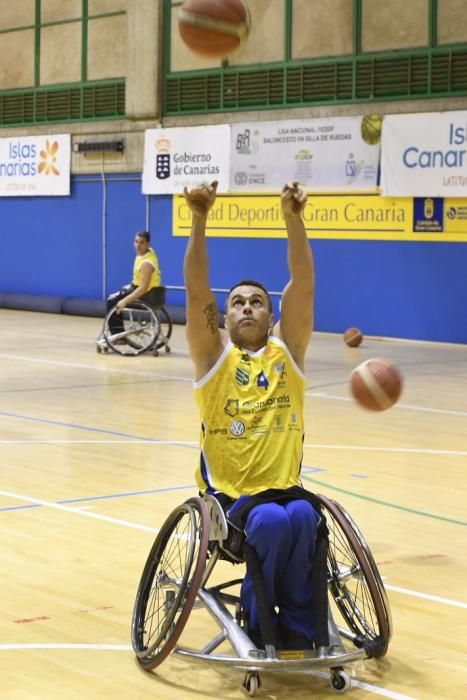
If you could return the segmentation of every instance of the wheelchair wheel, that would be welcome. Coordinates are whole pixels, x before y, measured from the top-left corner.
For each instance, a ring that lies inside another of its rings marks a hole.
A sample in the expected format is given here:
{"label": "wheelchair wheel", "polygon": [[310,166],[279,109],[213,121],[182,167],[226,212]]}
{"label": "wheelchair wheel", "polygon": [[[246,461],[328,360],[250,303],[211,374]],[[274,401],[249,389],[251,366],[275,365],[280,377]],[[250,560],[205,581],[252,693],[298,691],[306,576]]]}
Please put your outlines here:
{"label": "wheelchair wheel", "polygon": [[155,348],[157,350],[164,346],[166,351],[166,352],[170,352],[170,348],[168,344],[168,340],[170,339],[172,332],[172,321],[165,307],[161,306],[155,310],[156,315],[158,319],[160,327],[160,333],[158,339],[157,337]]}
{"label": "wheelchair wheel", "polygon": [[139,664],[146,670],[150,670],[161,664],[174,648],[186,623],[196,598],[206,563],[209,529],[209,517],[206,505],[200,498],[192,498],[179,506],[170,514],[161,529],[153,545],[145,565],[138,589],[132,619],[132,644]]}
{"label": "wheelchair wheel", "polygon": [[392,631],[392,624],[388,599],[376,565],[367,544],[355,523],[339,504],[319,494],[329,531],[328,571],[328,585],[333,598],[345,622],[355,637],[353,639],[356,646],[365,648],[368,656],[381,657],[386,654]]}
{"label": "wheelchair wheel", "polygon": [[[120,355],[138,355],[146,351],[156,342],[160,332],[159,321],[154,311],[143,302],[135,301],[120,311],[115,307],[106,315],[104,330],[104,337],[109,347]],[[111,326],[117,326],[118,330],[114,333]]]}

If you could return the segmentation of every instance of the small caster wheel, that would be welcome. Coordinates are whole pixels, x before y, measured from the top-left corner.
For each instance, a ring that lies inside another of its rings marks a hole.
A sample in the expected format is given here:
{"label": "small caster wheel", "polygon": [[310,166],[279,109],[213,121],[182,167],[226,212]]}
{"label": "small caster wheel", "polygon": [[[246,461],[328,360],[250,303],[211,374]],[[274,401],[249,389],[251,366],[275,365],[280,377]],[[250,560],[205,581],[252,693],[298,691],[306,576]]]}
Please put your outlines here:
{"label": "small caster wheel", "polygon": [[251,697],[255,696],[258,690],[261,686],[261,680],[258,672],[251,672],[246,674],[243,683],[243,688],[247,694]]}
{"label": "small caster wheel", "polygon": [[105,346],[103,350],[104,350],[104,353],[108,353],[109,351],[109,347],[107,346]]}
{"label": "small caster wheel", "polygon": [[343,693],[350,689],[351,685],[351,681],[350,677],[346,672],[341,669],[332,669],[330,677],[330,685],[332,689],[336,692]]}
{"label": "small caster wheel", "polygon": [[158,357],[159,355],[159,354],[158,350],[154,349],[156,350],[153,350],[153,355],[154,357]]}
{"label": "small caster wheel", "polygon": [[167,345],[165,345],[165,351],[166,353],[170,353],[171,352],[171,348]]}
{"label": "small caster wheel", "polygon": [[102,351],[102,348],[98,345],[96,347],[96,351],[99,355]]}

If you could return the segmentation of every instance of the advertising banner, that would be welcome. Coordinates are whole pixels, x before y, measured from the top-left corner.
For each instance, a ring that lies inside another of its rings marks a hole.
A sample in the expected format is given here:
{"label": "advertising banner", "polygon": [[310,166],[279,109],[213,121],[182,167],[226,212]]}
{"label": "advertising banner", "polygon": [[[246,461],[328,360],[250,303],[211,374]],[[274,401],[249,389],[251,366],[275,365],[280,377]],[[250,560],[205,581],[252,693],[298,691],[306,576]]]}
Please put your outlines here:
{"label": "advertising banner", "polygon": [[279,192],[286,181],[297,180],[309,191],[376,191],[380,149],[381,117],[375,114],[363,117],[352,117],[244,123],[231,125],[231,160],[230,183],[231,191],[252,191]]}
{"label": "advertising banner", "polygon": [[383,123],[382,136],[381,179],[381,190],[384,196],[444,197],[467,197],[467,110],[441,113],[423,113],[386,116]]}
{"label": "advertising banner", "polygon": [[189,189],[204,182],[218,181],[218,192],[226,192],[229,188],[230,125],[217,125],[184,128],[153,129],[145,131],[144,158],[142,185],[142,194],[180,194],[185,186]]}
{"label": "advertising banner", "polygon": [[70,195],[70,171],[71,141],[69,133],[60,135],[20,136],[0,139],[0,196],[41,196]]}
{"label": "advertising banner", "polygon": [[[312,239],[339,239],[343,240],[467,242],[467,201],[458,199],[396,198],[360,194],[348,195],[333,195],[323,194],[308,197],[303,216],[308,237]],[[209,237],[261,238],[285,238],[287,234],[278,195],[266,194],[219,195],[208,217],[206,232]],[[173,236],[189,236],[191,229],[191,213],[183,197],[173,197]]]}

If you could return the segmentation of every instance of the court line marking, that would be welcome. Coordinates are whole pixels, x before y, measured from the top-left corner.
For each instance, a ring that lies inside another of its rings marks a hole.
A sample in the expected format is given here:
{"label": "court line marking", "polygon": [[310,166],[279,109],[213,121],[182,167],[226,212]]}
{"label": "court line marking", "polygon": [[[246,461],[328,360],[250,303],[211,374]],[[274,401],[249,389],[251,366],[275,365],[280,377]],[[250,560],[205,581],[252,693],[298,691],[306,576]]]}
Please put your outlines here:
{"label": "court line marking", "polygon": [[[424,407],[408,404],[396,403],[392,408],[411,410],[423,412],[439,413],[448,415],[463,416],[463,417],[467,416],[467,412],[445,409],[429,407]],[[332,400],[351,402],[356,403],[351,397],[338,396],[321,392],[315,392],[312,390],[307,390],[304,395],[315,398],[322,398]]]}
{"label": "court line marking", "polygon": [[113,524],[121,525],[127,527],[157,534],[159,529],[111,517],[88,511],[83,511],[79,509],[69,507],[41,499],[26,496],[2,490],[0,490],[0,495],[2,495],[13,499],[25,501],[37,505],[39,505],[62,511],[76,515],[92,518]]}
{"label": "court line marking", "polygon": [[[103,367],[81,363],[74,363],[21,356],[4,353],[0,353],[0,358],[10,359],[36,363],[94,370],[104,372],[112,372],[140,376],[144,376],[171,381],[171,380],[192,383],[192,378],[183,377],[176,375],[163,374],[133,370],[128,370],[119,368]],[[467,416],[467,412],[456,411],[411,405],[397,403],[394,408],[440,413],[451,415]],[[352,397],[343,397],[337,396],[323,392],[315,392],[312,390],[306,390],[304,395],[319,398],[323,398],[331,400],[353,401]]]}
{"label": "court line marking", "polygon": [[[132,646],[124,645],[79,644],[40,643],[36,644],[27,643],[29,644],[0,644],[0,651],[17,650],[24,650],[28,649],[35,650],[45,649],[58,650],[76,650],[109,651],[124,651],[133,652]],[[371,685],[352,677],[351,680],[351,686],[360,688],[381,696],[389,698],[392,700],[415,700],[415,698],[386,689]],[[329,679],[329,674],[324,672],[314,671],[304,671],[305,674],[315,676],[319,678]]]}
{"label": "court line marking", "polygon": [[[100,440],[96,439],[92,440],[80,439],[51,439],[47,440],[35,439],[10,439],[0,440],[0,444],[11,445],[32,444],[55,444],[59,445],[76,444],[119,444],[123,445],[138,444],[146,444],[150,443],[164,445],[170,445],[192,447],[198,447],[199,443],[195,441],[171,440],[164,440],[156,438],[130,438],[119,440],[104,439]],[[435,454],[457,456],[467,456],[467,451],[459,450],[448,450],[423,448],[371,446],[355,445],[342,445],[305,443],[303,448],[315,449],[386,452],[393,453]],[[81,429],[87,429],[86,426],[76,426]],[[73,427],[68,424],[64,427]],[[100,431],[100,429],[93,429]]]}
{"label": "court line marking", "polygon": [[51,425],[55,425],[63,427],[73,428],[79,430],[83,430],[105,434],[112,435],[134,439],[135,437],[143,443],[159,443],[172,444],[184,447],[186,444],[182,441],[171,440],[169,441],[163,441],[156,438],[147,438],[143,436],[135,436],[127,433],[89,426],[42,418],[7,412],[0,411],[0,415],[8,418],[12,418]]}
{"label": "court line marking", "polygon": [[82,363],[74,363],[61,361],[36,358],[0,353],[0,358],[16,360],[41,364],[54,365],[65,367],[88,369],[103,372],[109,372],[156,378],[166,380],[172,380],[192,383],[193,379],[176,375],[162,374],[152,372],[147,372],[136,370],[129,370],[120,368],[102,367],[95,365],[90,365]]}
{"label": "court line marking", "polygon": [[364,494],[360,494],[353,491],[324,482],[302,473],[302,479],[315,483],[328,489],[334,490],[363,500],[387,507],[417,515],[430,518],[457,525],[467,526],[467,521],[458,520],[453,518],[415,509],[405,506],[384,501]]}
{"label": "court line marking", "polygon": [[[71,499],[65,499],[55,502],[60,505],[67,504],[93,501],[104,500],[109,500],[118,498],[161,493],[172,491],[185,490],[195,490],[196,486],[193,484],[188,485],[176,486],[152,489],[112,494],[107,494],[99,496],[90,496]],[[42,507],[42,505],[38,503],[32,503],[34,504],[27,505],[3,507],[0,508],[0,512],[16,510],[21,510]]]}
{"label": "court line marking", "polygon": [[[78,439],[74,440],[64,439],[58,439],[42,440],[38,439],[0,440],[0,444],[55,444],[59,445],[76,444],[119,444],[124,445],[141,444],[172,445],[184,447],[199,447],[199,442],[193,441],[171,440],[164,440],[156,438],[141,438],[133,439],[129,438],[124,440],[92,440]],[[75,426],[80,429],[87,429],[86,426]],[[109,431],[98,429],[93,429],[102,432],[107,432]],[[64,425],[64,427],[75,427],[74,425]],[[35,420],[43,420],[41,419],[32,419]]]}
{"label": "court line marking", "polygon": [[459,450],[443,450],[423,448],[395,447],[373,446],[351,445],[314,444],[312,443],[304,444],[304,448],[317,449],[344,450],[355,451],[367,451],[403,453],[437,454],[442,455],[465,456],[467,455],[467,451]]}
{"label": "court line marking", "polygon": [[429,594],[427,594],[396,586],[390,585],[385,583],[385,588],[392,591],[414,597],[420,598],[434,602],[436,602],[447,605],[460,608],[467,609],[467,603]]}
{"label": "court line marking", "polygon": [[[366,690],[375,694],[389,698],[392,700],[416,700],[416,698],[383,688],[378,687],[359,680],[351,676],[351,688],[348,690],[351,692],[353,688],[357,687],[363,690]],[[329,673],[313,670],[304,670],[303,674],[315,676],[320,678],[329,679]]]}
{"label": "court line marking", "polygon": [[[97,440],[99,439],[92,440],[78,439],[74,440],[56,439],[43,440],[39,439],[10,439],[0,440],[0,444],[10,445],[33,444],[55,444],[59,445],[76,444],[146,444],[150,443],[164,445],[170,445],[192,447],[198,447],[199,443],[195,441],[169,440],[164,440],[156,438],[138,438],[134,439],[130,437],[128,439],[120,440]],[[305,443],[303,447],[309,449],[345,450],[354,451],[367,451],[397,453],[432,454],[452,456],[467,456],[467,451],[459,450],[449,450],[422,448],[373,446],[353,445],[342,445]],[[80,429],[87,429],[87,426],[75,426]],[[75,427],[69,424],[65,424],[64,427]],[[101,429],[94,428],[93,430],[101,431]],[[31,419],[34,420],[44,420],[42,419]],[[13,417],[22,417],[16,415]]]}
{"label": "court line marking", "polygon": [[[68,507],[41,499],[29,497],[1,490],[0,494],[18,500],[22,500],[37,505],[49,507],[66,512],[120,525],[157,534],[159,529],[146,526],[102,515],[96,513]],[[398,588],[397,592],[405,593],[414,597],[418,597],[443,604],[454,605],[457,607],[467,608],[467,604],[460,601],[454,601],[416,591],[409,591],[409,589]],[[308,478],[311,481],[316,481],[321,484],[316,479]],[[396,587],[388,587],[396,592]],[[187,487],[175,487],[178,488],[189,488]]]}
{"label": "court line marking", "polygon": [[117,651],[132,651],[132,647],[125,645],[88,644],[82,643],[71,644],[51,643],[32,643],[18,644],[12,643],[10,644],[0,644],[0,650],[12,650],[35,649],[33,650],[42,649],[83,649],[88,650]]}

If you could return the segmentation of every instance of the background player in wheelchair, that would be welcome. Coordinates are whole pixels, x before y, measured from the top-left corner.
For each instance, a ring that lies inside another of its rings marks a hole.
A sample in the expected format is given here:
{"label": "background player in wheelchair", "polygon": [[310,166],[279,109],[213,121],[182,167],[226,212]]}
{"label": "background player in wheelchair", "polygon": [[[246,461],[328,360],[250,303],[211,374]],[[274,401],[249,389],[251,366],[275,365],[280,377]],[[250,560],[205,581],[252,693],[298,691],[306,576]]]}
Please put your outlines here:
{"label": "background player in wheelchair", "polygon": [[134,261],[132,282],[124,286],[118,291],[109,295],[106,301],[107,310],[102,330],[96,341],[97,352],[106,351],[110,347],[120,354],[139,354],[150,348],[156,352],[163,344],[169,352],[168,340],[171,334],[172,324],[167,312],[163,306],[165,299],[165,288],[160,286],[161,276],[157,255],[150,246],[150,234],[146,231],[140,231],[135,234],[134,247],[136,255]]}

